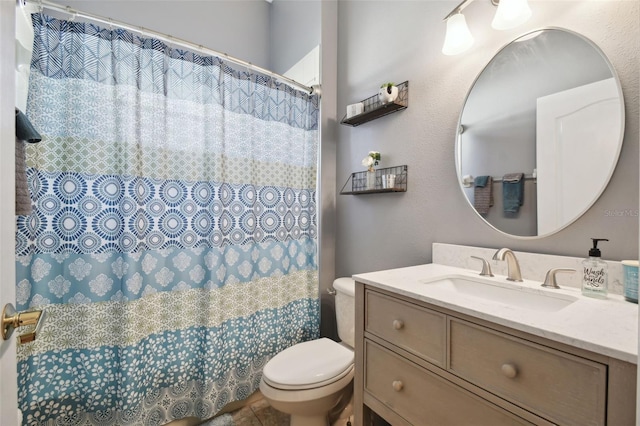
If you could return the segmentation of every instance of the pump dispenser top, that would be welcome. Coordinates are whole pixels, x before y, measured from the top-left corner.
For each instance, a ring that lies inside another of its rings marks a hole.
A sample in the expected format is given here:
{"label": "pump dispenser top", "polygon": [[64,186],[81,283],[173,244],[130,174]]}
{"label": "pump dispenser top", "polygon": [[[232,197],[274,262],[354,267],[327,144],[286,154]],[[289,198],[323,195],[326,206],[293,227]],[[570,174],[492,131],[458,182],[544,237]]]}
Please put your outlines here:
{"label": "pump dispenser top", "polygon": [[599,241],[609,241],[608,239],[598,238],[591,238],[593,241],[593,248],[590,249],[588,253],[589,257],[601,257],[601,252],[598,248],[597,246]]}
{"label": "pump dispenser top", "polygon": [[606,298],[608,291],[608,264],[601,259],[601,251],[597,246],[599,241],[609,241],[608,239],[598,238],[591,238],[593,241],[593,246],[589,251],[589,257],[582,262],[583,269],[582,288],[582,294],[586,296],[600,298]]}

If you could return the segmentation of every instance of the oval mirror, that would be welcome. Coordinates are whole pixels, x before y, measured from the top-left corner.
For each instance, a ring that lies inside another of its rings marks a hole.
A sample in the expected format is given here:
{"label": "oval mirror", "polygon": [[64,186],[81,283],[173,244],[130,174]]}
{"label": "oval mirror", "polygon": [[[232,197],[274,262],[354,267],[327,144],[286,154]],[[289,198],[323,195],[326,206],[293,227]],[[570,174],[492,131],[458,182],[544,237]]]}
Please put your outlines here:
{"label": "oval mirror", "polygon": [[621,87],[614,69],[602,51],[592,42],[579,34],[563,29],[552,28],[535,31],[518,38],[500,50],[477,77],[468,94],[460,116],[456,145],[456,165],[459,181],[469,203],[488,224],[509,235],[525,237],[546,236],[562,229],[580,217],[594,203],[604,190],[615,168],[622,145],[624,129],[624,106]]}

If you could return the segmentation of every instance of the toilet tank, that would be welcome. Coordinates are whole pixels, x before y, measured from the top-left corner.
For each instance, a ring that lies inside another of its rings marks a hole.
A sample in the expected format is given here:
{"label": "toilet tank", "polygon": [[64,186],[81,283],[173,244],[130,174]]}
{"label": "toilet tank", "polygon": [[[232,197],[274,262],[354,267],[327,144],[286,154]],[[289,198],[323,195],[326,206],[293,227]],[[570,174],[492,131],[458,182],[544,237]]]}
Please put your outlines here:
{"label": "toilet tank", "polygon": [[338,334],[342,342],[353,348],[354,346],[355,304],[355,281],[351,278],[339,278],[333,281],[333,286],[336,291],[335,300],[336,321]]}

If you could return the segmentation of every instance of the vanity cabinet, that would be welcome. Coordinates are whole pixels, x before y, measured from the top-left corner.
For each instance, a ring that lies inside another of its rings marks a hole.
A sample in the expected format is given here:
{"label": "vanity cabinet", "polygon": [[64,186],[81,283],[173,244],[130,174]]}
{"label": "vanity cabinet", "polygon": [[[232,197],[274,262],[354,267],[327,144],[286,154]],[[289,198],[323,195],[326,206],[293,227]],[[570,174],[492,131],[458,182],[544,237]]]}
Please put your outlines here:
{"label": "vanity cabinet", "polygon": [[559,343],[363,284],[356,283],[356,352],[355,407],[356,425],[370,425],[371,410],[393,425],[456,425],[589,425],[631,426],[635,424],[636,365]]}

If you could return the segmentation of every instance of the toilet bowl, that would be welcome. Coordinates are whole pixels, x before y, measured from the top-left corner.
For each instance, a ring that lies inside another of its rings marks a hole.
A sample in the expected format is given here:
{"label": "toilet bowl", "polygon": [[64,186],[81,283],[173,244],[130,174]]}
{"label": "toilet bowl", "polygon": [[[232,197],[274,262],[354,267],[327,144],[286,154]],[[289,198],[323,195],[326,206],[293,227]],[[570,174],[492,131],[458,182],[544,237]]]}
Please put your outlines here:
{"label": "toilet bowl", "polygon": [[350,395],[354,373],[353,331],[354,315],[354,296],[355,284],[351,278],[341,278],[334,281],[334,287],[336,291],[336,306],[338,329],[342,342],[338,343],[328,338],[323,338],[294,345],[277,354],[265,365],[259,389],[271,406],[280,411],[291,415],[291,426],[328,426],[328,412],[341,402],[344,395]]}

